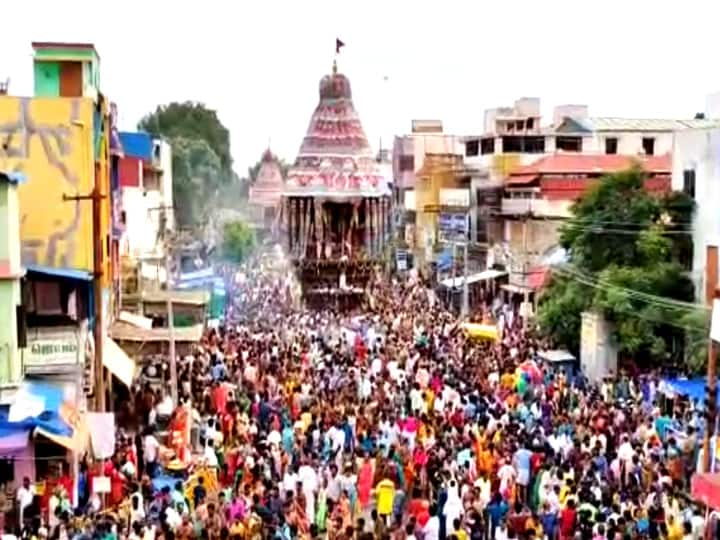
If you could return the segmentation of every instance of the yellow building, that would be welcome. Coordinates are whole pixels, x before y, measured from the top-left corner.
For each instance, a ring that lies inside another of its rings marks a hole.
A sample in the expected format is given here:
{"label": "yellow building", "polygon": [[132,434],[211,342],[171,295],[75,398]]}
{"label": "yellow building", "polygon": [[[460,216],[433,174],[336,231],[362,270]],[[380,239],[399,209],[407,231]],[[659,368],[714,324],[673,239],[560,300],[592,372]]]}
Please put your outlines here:
{"label": "yellow building", "polygon": [[103,240],[104,280],[103,287],[109,289],[113,275],[111,263],[111,206],[109,140],[109,114],[107,102],[97,91],[97,55],[91,45],[35,43],[35,97],[0,96],[0,170],[23,172],[27,180],[19,191],[20,203],[22,262],[26,265],[93,271],[93,202],[89,200],[65,200],[66,197],[90,195],[97,181],[102,195],[100,233]]}
{"label": "yellow building", "polygon": [[[432,254],[439,241],[438,216],[445,206],[450,205],[444,199],[443,194],[454,190],[464,190],[469,198],[470,177],[466,172],[462,156],[454,154],[426,154],[423,165],[416,175],[415,192],[415,205],[416,213],[415,230],[416,234],[415,243],[419,255],[427,261],[432,259]],[[469,199],[453,206],[468,206]]]}

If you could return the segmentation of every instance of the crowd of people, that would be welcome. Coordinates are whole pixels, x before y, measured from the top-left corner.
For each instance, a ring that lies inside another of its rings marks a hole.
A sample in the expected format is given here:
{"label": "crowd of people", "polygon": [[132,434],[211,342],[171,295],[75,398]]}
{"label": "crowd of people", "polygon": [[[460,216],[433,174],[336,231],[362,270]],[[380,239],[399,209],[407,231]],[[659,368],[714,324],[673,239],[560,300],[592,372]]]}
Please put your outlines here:
{"label": "crowd of people", "polygon": [[[180,363],[178,404],[171,402],[167,388],[138,387],[136,398],[142,428],[119,443],[117,454],[105,466],[113,487],[107,501],[89,501],[98,515],[93,531],[104,538],[153,539],[239,539],[422,540],[632,540],[637,539],[698,540],[707,533],[705,511],[684,498],[697,457],[698,418],[690,416],[681,439],[667,431],[654,377],[611,377],[601,385],[589,385],[584,378],[555,373],[534,362],[536,351],[546,345],[533,336],[532,327],[505,304],[488,302],[477,316],[501,327],[498,340],[471,340],[417,277],[373,280],[369,303],[353,314],[302,310],[285,273],[266,266],[246,267],[235,284],[225,323],[207,332],[196,354]],[[89,532],[66,511],[46,535],[63,539]],[[172,423],[179,414],[186,418],[188,436],[179,452],[173,441]],[[194,481],[186,482],[188,466]]]}

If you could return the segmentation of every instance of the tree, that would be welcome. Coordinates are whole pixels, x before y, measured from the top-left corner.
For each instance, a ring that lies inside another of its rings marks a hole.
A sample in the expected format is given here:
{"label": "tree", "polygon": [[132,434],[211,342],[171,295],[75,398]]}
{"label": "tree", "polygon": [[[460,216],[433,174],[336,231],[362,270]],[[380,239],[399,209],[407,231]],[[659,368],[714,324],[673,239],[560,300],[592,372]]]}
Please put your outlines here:
{"label": "tree", "polygon": [[693,203],[685,194],[673,193],[663,197],[651,196],[644,188],[645,175],[640,169],[635,168],[607,176],[589,190],[573,207],[573,216],[561,228],[561,244],[569,253],[569,264],[557,271],[539,303],[538,321],[542,329],[559,342],[577,352],[579,348],[581,313],[586,310],[598,310],[614,324],[615,336],[621,352],[630,354],[639,359],[666,359],[674,343],[683,342],[686,326],[682,319],[693,311],[694,288],[679,261],[688,244],[687,228],[692,216]]}
{"label": "tree", "polygon": [[230,171],[232,167],[232,159],[230,149],[230,138],[229,131],[218,118],[216,111],[208,108],[202,103],[190,101],[175,102],[165,105],[159,105],[154,112],[147,115],[140,120],[137,128],[156,136],[171,138],[179,137],[189,139],[200,139],[206,141],[209,146],[220,160],[223,170]]}
{"label": "tree", "polygon": [[231,221],[224,224],[223,229],[223,234],[222,249],[223,257],[229,261],[236,263],[240,263],[244,261],[253,249],[256,241],[254,232],[244,221]]}
{"label": "tree", "polygon": [[173,193],[177,219],[183,225],[193,225],[204,219],[207,205],[222,184],[221,180],[223,173],[221,161],[206,141],[199,139],[192,139],[181,137],[175,137],[169,140],[173,150]]}
{"label": "tree", "polygon": [[233,180],[229,132],[220,121],[216,112],[199,103],[188,101],[181,103],[176,102],[157,107],[155,111],[142,118],[138,125],[138,129],[168,140],[173,152],[173,188],[177,219],[181,226],[195,226],[204,219],[219,189]]}

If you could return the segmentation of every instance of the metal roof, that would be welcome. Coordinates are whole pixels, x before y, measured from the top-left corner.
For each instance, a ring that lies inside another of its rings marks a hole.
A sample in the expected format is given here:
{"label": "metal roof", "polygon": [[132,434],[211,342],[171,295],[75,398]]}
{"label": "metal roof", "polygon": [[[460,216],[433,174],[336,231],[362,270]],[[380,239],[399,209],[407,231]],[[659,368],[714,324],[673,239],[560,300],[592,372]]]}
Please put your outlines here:
{"label": "metal roof", "polygon": [[34,265],[25,265],[25,270],[29,273],[44,274],[42,275],[85,281],[91,281],[93,278],[92,273],[83,270],[64,268],[56,268],[38,265]]}
{"label": "metal roof", "polygon": [[608,117],[591,117],[587,118],[570,118],[590,131],[644,131],[651,132],[674,131],[692,128],[701,128],[716,127],[720,126],[720,119],[690,119],[686,120],[666,119],[648,119]]}
{"label": "metal roof", "polygon": [[169,292],[165,291],[143,292],[141,299],[143,303],[165,303],[170,298],[173,304],[201,306],[207,304],[210,299],[210,294],[206,291],[186,291],[173,290]]}
{"label": "metal roof", "polygon": [[[139,342],[168,342],[170,337],[168,328],[158,328],[146,329],[137,327],[120,321],[115,321],[110,328],[110,336],[114,341]],[[173,332],[174,340],[178,342],[199,342],[202,336],[203,330],[203,324],[187,327],[174,327]]]}

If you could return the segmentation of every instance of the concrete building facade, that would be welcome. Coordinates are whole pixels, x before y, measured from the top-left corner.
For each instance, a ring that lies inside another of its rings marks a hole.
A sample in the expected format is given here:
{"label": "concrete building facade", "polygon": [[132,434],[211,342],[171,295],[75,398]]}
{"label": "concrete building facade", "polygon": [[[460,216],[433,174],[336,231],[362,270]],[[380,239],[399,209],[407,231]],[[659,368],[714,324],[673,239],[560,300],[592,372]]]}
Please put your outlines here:
{"label": "concrete building facade", "polygon": [[706,288],[714,285],[706,283],[707,268],[712,261],[708,261],[708,246],[716,246],[720,245],[720,171],[720,127],[704,129],[690,129],[678,132],[674,136],[672,168],[672,189],[684,192],[695,200],[696,206],[692,224],[688,224],[688,228],[692,230],[693,253],[690,271],[695,284],[698,298],[704,298]]}

